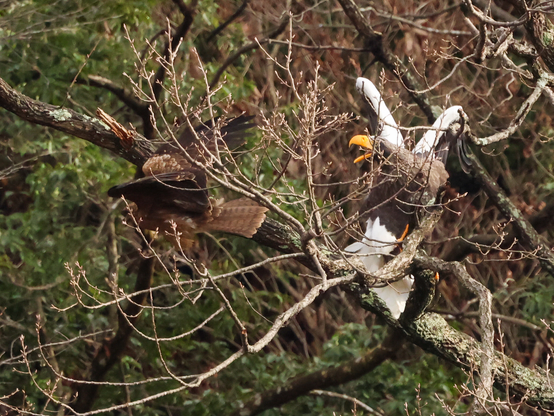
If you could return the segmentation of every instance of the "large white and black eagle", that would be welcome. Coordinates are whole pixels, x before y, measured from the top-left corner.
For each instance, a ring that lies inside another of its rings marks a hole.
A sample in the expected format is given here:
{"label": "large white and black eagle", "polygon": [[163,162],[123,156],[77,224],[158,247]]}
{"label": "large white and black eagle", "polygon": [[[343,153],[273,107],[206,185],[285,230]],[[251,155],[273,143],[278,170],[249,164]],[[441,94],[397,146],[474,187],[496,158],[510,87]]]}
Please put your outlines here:
{"label": "large white and black eagle", "polygon": [[[397,248],[408,232],[416,226],[418,210],[434,201],[440,187],[445,184],[449,176],[445,168],[449,148],[455,145],[460,135],[451,128],[456,123],[463,123],[463,111],[461,106],[454,106],[445,110],[431,127],[423,136],[412,151],[405,148],[403,137],[397,124],[374,84],[366,78],[357,78],[356,87],[362,98],[369,121],[369,135],[356,135],[350,141],[349,145],[360,145],[367,153],[355,159],[356,163],[370,158],[374,163],[372,185],[360,211],[361,224],[365,231],[363,239],[348,246],[345,251],[359,254],[367,271],[371,273],[380,269]],[[404,310],[414,280],[412,276],[407,276],[400,280],[374,290],[386,304],[393,317],[397,319]]]}
{"label": "large white and black eagle", "polygon": [[212,165],[212,156],[217,148],[233,149],[244,142],[246,130],[254,126],[250,122],[253,117],[240,116],[231,120],[220,129],[218,135],[211,123],[202,124],[193,131],[188,129],[183,132],[178,140],[178,144],[165,143],[141,166],[145,177],[113,187],[108,191],[108,195],[115,198],[122,197],[133,202],[132,212],[141,228],[159,231],[179,249],[188,249],[194,244],[194,235],[201,232],[220,231],[235,234],[249,238],[253,236],[264,220],[267,209],[247,198],[241,198],[229,201],[215,200],[210,196],[207,185],[207,177],[204,170],[191,161],[196,161],[208,167]]}

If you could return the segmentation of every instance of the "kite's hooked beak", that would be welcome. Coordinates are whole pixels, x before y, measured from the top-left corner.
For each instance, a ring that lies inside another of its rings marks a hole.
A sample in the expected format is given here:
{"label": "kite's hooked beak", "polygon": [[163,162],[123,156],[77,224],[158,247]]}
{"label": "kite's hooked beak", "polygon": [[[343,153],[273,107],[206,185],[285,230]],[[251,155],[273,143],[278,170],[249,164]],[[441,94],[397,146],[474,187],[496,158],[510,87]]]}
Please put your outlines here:
{"label": "kite's hooked beak", "polygon": [[349,146],[358,145],[369,150],[367,153],[355,159],[353,163],[357,163],[366,159],[371,158],[373,151],[373,140],[368,137],[370,136],[364,135],[357,135],[352,137],[349,143]]}

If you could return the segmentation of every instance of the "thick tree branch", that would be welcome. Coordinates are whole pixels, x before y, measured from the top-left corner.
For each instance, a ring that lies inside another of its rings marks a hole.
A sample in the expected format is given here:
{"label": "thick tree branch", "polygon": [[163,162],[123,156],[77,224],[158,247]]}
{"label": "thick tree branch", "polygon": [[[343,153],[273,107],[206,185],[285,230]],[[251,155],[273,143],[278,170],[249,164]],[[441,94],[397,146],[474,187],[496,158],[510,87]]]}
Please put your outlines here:
{"label": "thick tree branch", "polygon": [[[496,21],[512,22],[516,20],[514,16],[493,3],[486,0],[471,0],[473,4],[477,6],[481,9],[485,9],[488,7],[494,19],[498,20]],[[519,26],[515,28],[514,32],[518,37],[522,37],[524,30]]]}
{"label": "thick tree branch", "polygon": [[89,75],[85,78],[79,77],[76,82],[82,85],[88,85],[99,88],[105,89],[111,92],[134,112],[141,117],[150,117],[150,115],[147,104],[137,98],[133,91],[124,88],[110,80],[101,76],[93,75]]}
{"label": "thick tree branch", "polygon": [[208,42],[210,41],[221,33],[227,27],[243,13],[246,8],[248,4],[248,0],[243,0],[243,1],[240,7],[229,18],[210,33],[206,40]]}
{"label": "thick tree branch", "polygon": [[[428,313],[404,328],[410,340],[425,350],[445,359],[462,368],[473,371],[480,368],[482,351],[480,343],[468,335],[454,329],[439,315],[433,313]],[[495,384],[502,392],[508,387],[510,393],[515,401],[525,400],[528,404],[541,407],[550,410],[554,409],[554,389],[552,389],[548,374],[540,369],[529,369],[512,359],[499,352],[495,352],[491,365]],[[358,285],[356,292],[361,305],[371,311],[371,307],[368,303],[368,289]]]}
{"label": "thick tree branch", "polygon": [[[169,38],[169,40],[164,47],[163,58],[166,62],[170,60],[170,54],[175,51],[182,40],[186,35],[190,29],[197,11],[196,9],[198,0],[192,0],[189,6],[186,6],[183,0],[173,0],[177,5],[184,16],[184,18],[182,22],[175,31]],[[153,80],[152,85],[153,94],[156,100],[158,100],[163,89],[163,84],[167,71],[167,67],[162,63],[160,63]]]}
{"label": "thick tree branch", "polygon": [[139,137],[135,138],[132,149],[126,150],[117,136],[106,126],[98,120],[78,113],[73,110],[49,104],[34,100],[18,92],[9,86],[4,80],[0,78],[0,106],[13,113],[22,119],[33,123],[53,128],[62,132],[88,141],[98,146],[109,150],[136,165],[141,166],[152,153],[152,146],[146,139]]}
{"label": "thick tree branch", "polygon": [[413,99],[424,113],[431,125],[435,120],[435,116],[427,96],[423,93],[417,93],[420,89],[417,82],[399,58],[388,50],[383,43],[383,35],[373,30],[368,21],[363,15],[358,6],[354,0],[339,0],[344,12],[351,21],[361,36],[363,36],[366,44],[377,60],[383,64],[387,70],[391,71],[403,84],[406,89]]}
{"label": "thick tree branch", "polygon": [[94,75],[90,75],[85,78],[80,77],[77,79],[77,83],[105,89],[111,92],[117,97],[135,113],[142,118],[143,124],[143,134],[147,139],[152,140],[154,137],[154,133],[150,111],[150,106],[136,97],[133,91],[123,88],[112,81],[103,77]]}
{"label": "thick tree branch", "polygon": [[[447,261],[460,261],[470,254],[482,254],[491,250],[500,250],[512,247],[517,237],[516,232],[512,231],[502,237],[497,234],[486,234],[476,235],[468,239],[458,239],[455,245],[442,257]],[[554,200],[552,200],[539,212],[530,217],[528,221],[538,233],[542,233],[549,229],[551,221],[554,216]]]}
{"label": "thick tree branch", "polygon": [[[490,176],[474,154],[468,151],[467,157],[470,161],[470,165],[471,173],[479,183],[483,190],[507,220],[510,220],[518,237],[526,248],[535,254],[542,266],[550,275],[554,277],[554,256],[546,244],[532,225],[523,215],[519,209],[515,206],[502,189]],[[471,140],[475,142],[476,138]]]}
{"label": "thick tree branch", "polygon": [[372,371],[386,360],[393,358],[400,349],[403,341],[402,334],[397,330],[392,330],[382,344],[361,357],[331,368],[327,368],[294,378],[279,388],[255,394],[250,400],[242,405],[240,409],[233,413],[234,416],[254,416],[270,408],[281,406],[315,389],[322,389],[340,385],[356,379]]}
{"label": "thick tree branch", "polygon": [[243,54],[250,51],[258,48],[280,34],[285,30],[287,26],[289,21],[289,17],[287,16],[276,29],[271,32],[267,36],[260,40],[255,41],[243,46],[240,48],[227,58],[221,66],[214,75],[210,83],[210,89],[214,88],[225,71],[231,64]]}
{"label": "thick tree branch", "polygon": [[[471,337],[455,330],[439,315],[432,313],[427,313],[421,319],[404,326],[405,331],[411,336],[411,340],[423,348],[459,365],[464,368],[476,371],[481,367],[483,350],[479,342]],[[503,391],[508,387],[515,400],[526,400],[528,404],[550,410],[554,409],[554,389],[549,380],[549,375],[540,368],[529,369],[498,351],[494,351],[490,364],[490,370],[493,376],[496,387]],[[467,282],[467,277],[460,273],[460,264],[446,262],[442,260],[419,254],[414,257],[414,263],[416,267],[433,269],[445,273],[454,274]],[[492,339],[485,340],[489,345],[487,349],[491,350]],[[489,323],[485,323],[489,328],[484,330],[491,334],[492,330]]]}
{"label": "thick tree branch", "polygon": [[534,10],[532,1],[521,0],[510,0],[507,2],[514,6],[514,14],[522,16],[526,15],[529,17],[524,25],[526,29],[530,39],[540,56],[551,72],[554,72],[554,25],[550,20],[545,13],[540,10]]}
{"label": "thick tree branch", "polygon": [[[424,349],[445,359],[464,369],[475,370],[480,369],[482,349],[481,344],[473,338],[453,328],[439,315],[432,313],[425,313],[415,320],[401,319],[400,323],[410,340]],[[504,392],[507,387],[514,400],[525,400],[530,404],[554,411],[554,391],[545,372],[539,369],[528,369],[516,361],[499,352],[494,352],[490,366],[495,385]],[[288,252],[300,250],[299,237],[287,227],[275,221],[271,221],[271,231],[265,230],[255,236],[255,240],[261,244],[278,249],[280,247]],[[363,308],[372,311],[380,310],[371,287],[375,283],[360,278],[357,283],[351,283],[347,285],[350,290],[356,297]],[[443,261],[416,254],[414,258],[414,266],[423,269],[430,269],[446,273],[453,272]],[[340,260],[335,261],[335,267],[330,268],[328,263],[323,259],[324,268],[329,269],[329,278],[350,274],[356,272],[351,263]],[[393,326],[399,325],[398,321],[389,321],[386,314],[382,316]],[[383,279],[385,274],[383,269],[374,275]],[[311,266],[312,271],[317,272],[316,268]],[[403,271],[395,273],[401,275]]]}
{"label": "thick tree branch", "polygon": [[460,263],[456,262],[448,263],[443,261],[440,268],[453,274],[468,288],[474,293],[479,300],[479,323],[481,331],[481,344],[480,367],[477,369],[480,377],[480,382],[476,392],[477,402],[482,409],[486,409],[486,401],[493,397],[493,383],[494,371],[492,367],[492,358],[495,354],[494,339],[494,327],[492,321],[492,294],[485,286],[471,277],[464,266]]}

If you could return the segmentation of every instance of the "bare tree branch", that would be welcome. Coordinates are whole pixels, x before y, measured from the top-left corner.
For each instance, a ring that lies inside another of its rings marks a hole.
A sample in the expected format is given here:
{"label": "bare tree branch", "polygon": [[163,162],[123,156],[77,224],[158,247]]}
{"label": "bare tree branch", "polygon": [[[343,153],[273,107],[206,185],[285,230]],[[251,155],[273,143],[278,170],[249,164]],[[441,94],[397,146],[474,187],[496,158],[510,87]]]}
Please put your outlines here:
{"label": "bare tree branch", "polygon": [[135,144],[130,150],[126,150],[116,135],[106,126],[96,119],[78,113],[73,110],[59,107],[49,104],[34,100],[16,91],[0,78],[0,106],[13,113],[19,117],[34,124],[50,127],[70,135],[84,139],[100,147],[105,148],[136,165],[141,166],[152,153],[152,146],[146,139],[139,137],[135,138]]}
{"label": "bare tree branch", "polygon": [[206,40],[208,43],[214,38],[224,31],[226,27],[227,27],[243,13],[246,8],[248,4],[248,0],[243,0],[242,4],[239,7],[229,18],[210,33]]}
{"label": "bare tree branch", "polygon": [[383,44],[383,38],[381,34],[373,30],[368,21],[363,15],[356,3],[352,0],[338,0],[345,13],[352,22],[359,33],[364,37],[366,45],[371,51],[377,60],[380,62],[401,81],[412,98],[416,102],[431,124],[435,121],[436,116],[434,115],[429,101],[427,96],[418,92],[421,88],[419,87],[417,82],[397,56],[391,53]]}
{"label": "bare tree branch", "polygon": [[544,12],[536,11],[532,10],[532,3],[525,0],[509,0],[509,3],[515,7],[514,12],[522,16],[529,16],[526,22],[525,27],[534,46],[537,50],[540,56],[551,72],[554,72],[554,25]]}
{"label": "bare tree branch", "polygon": [[480,146],[488,145],[506,139],[516,132],[523,122],[534,104],[542,94],[548,83],[552,81],[550,76],[543,72],[542,76],[539,79],[533,92],[525,101],[521,106],[517,114],[506,130],[499,132],[487,137],[481,138],[474,138],[476,144]]}
{"label": "bare tree branch", "polygon": [[[170,54],[177,50],[178,46],[189,31],[191,27],[197,12],[196,8],[197,6],[198,0],[191,0],[190,5],[186,6],[183,0],[174,0],[184,17],[182,23],[177,28],[174,33],[168,33],[168,41],[164,47],[164,50],[162,56],[165,61],[170,61]],[[163,89],[163,84],[167,70],[166,66],[161,61],[152,83],[154,98],[158,100]]]}
{"label": "bare tree branch", "polygon": [[95,75],[88,75],[86,78],[80,77],[76,80],[78,84],[88,85],[105,89],[111,92],[139,116],[144,117],[145,113],[148,113],[148,118],[150,115],[148,109],[148,105],[144,102],[138,99],[134,93],[130,91],[110,80],[104,77]]}
{"label": "bare tree branch", "polygon": [[227,68],[237,59],[243,54],[252,50],[254,50],[260,47],[260,45],[264,44],[270,41],[271,39],[276,37],[284,31],[287,27],[289,20],[287,15],[282,21],[277,28],[272,31],[265,37],[260,40],[254,41],[249,44],[245,45],[240,48],[227,58],[214,75],[210,83],[210,89],[213,89],[218,84],[219,80]]}
{"label": "bare tree branch", "polygon": [[512,221],[519,238],[528,250],[532,251],[545,269],[550,275],[554,277],[554,255],[535,229],[511,201],[499,185],[491,178],[477,158],[472,154],[468,152],[468,157],[471,161],[470,169],[472,174],[482,187],[484,191],[506,219]]}
{"label": "bare tree branch", "polygon": [[[414,321],[403,320],[403,327],[411,340],[426,350],[446,359],[466,369],[476,370],[480,368],[482,363],[481,357],[483,349],[479,342],[467,335],[453,328],[439,315],[432,313],[426,313]],[[508,387],[511,394],[518,400],[527,400],[530,404],[540,406],[546,409],[554,409],[554,390],[548,381],[548,375],[540,369],[529,369],[499,352],[494,352],[491,364],[491,372],[494,377],[494,383],[502,388]],[[280,246],[287,250],[292,250],[296,245],[297,238],[284,226],[272,221],[272,230],[277,231],[279,238],[272,239],[271,233],[263,233],[256,238],[258,242],[274,247]],[[350,289],[364,308],[373,311],[379,310],[375,297],[372,293],[370,287],[374,284],[369,281],[359,280],[348,285]],[[417,266],[446,273],[453,273],[457,275],[457,268],[443,261],[416,254],[414,259]],[[353,271],[347,264],[340,261],[334,261],[335,267],[329,270],[329,278],[339,275],[344,275]],[[385,276],[384,270],[380,270],[376,275]],[[325,269],[329,269],[329,264],[324,260]],[[318,272],[316,268],[312,265],[314,272]],[[490,340],[487,348],[490,348]]]}
{"label": "bare tree branch", "polygon": [[396,353],[400,351],[403,339],[400,333],[392,329],[382,344],[362,356],[340,365],[332,368],[327,368],[294,378],[278,388],[256,394],[232,415],[237,416],[253,416],[271,408],[281,406],[315,389],[322,389],[342,384],[358,378],[372,371],[383,362],[394,357]]}
{"label": "bare tree branch", "polygon": [[[482,254],[491,250],[497,250],[506,249],[513,246],[518,236],[516,232],[512,231],[502,237],[497,234],[476,235],[467,239],[461,238],[457,239],[456,243],[444,256],[444,260],[449,261],[461,261],[470,254]],[[554,216],[554,201],[550,201],[542,210],[528,219],[529,222],[538,233],[542,233],[548,229]]]}
{"label": "bare tree branch", "polygon": [[136,295],[132,298],[124,312],[120,312],[118,322],[118,330],[113,338],[105,341],[98,349],[95,356],[90,365],[90,373],[87,379],[76,385],[76,400],[72,407],[76,413],[81,413],[88,412],[92,407],[96,399],[100,385],[96,383],[88,383],[88,381],[98,382],[103,380],[110,369],[120,360],[123,353],[127,346],[129,339],[133,332],[133,327],[128,323],[127,319],[132,323],[137,320],[140,315],[142,303],[145,301],[147,293],[145,289],[149,288],[152,277],[154,266],[154,257],[143,259],[139,268],[135,285],[135,291],[140,291],[140,294]]}

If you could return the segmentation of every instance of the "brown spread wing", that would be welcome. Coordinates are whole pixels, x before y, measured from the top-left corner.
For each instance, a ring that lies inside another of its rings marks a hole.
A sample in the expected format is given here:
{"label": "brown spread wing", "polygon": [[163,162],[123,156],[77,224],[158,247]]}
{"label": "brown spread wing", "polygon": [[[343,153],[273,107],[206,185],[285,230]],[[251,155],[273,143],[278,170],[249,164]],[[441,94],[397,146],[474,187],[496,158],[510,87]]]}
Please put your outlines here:
{"label": "brown spread wing", "polygon": [[166,210],[174,209],[184,213],[191,213],[200,214],[205,212],[210,209],[210,203],[206,186],[206,178],[204,173],[199,170],[190,169],[186,171],[164,173],[139,179],[113,187],[108,191],[108,195],[115,198],[123,196],[137,205],[138,211],[147,215],[151,215],[149,207],[155,206],[162,207]]}
{"label": "brown spread wing", "polygon": [[[108,191],[108,195],[115,198],[123,196],[137,205],[133,213],[142,228],[161,231],[179,250],[191,247],[196,233],[213,230],[227,232],[249,237],[253,235],[264,220],[267,209],[248,199],[240,199],[224,203],[215,204],[210,198],[207,188],[207,180],[205,172],[192,164],[188,158],[202,162],[203,152],[215,150],[218,145],[214,131],[207,124],[196,128],[196,135],[187,131],[178,139],[181,147],[168,144],[162,145],[142,167],[145,177],[112,188]],[[248,122],[254,117],[241,116],[234,119],[221,128],[222,143],[229,148],[235,147],[243,142],[247,129],[254,125]],[[183,153],[183,149],[188,153],[188,157]],[[196,136],[204,143],[199,143]]]}

